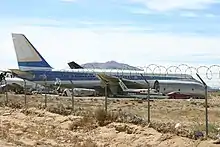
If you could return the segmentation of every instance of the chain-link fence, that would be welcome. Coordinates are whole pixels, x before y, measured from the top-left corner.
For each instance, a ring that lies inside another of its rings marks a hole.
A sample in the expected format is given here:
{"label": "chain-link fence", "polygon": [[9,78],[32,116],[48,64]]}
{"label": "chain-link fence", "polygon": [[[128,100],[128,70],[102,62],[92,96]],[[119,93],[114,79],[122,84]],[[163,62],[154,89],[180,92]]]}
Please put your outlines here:
{"label": "chain-link fence", "polygon": [[[25,102],[26,108],[32,107],[43,108],[47,107],[46,109],[52,112],[67,115],[73,113],[76,115],[80,115],[86,111],[95,111],[96,108],[103,108],[110,112],[114,111],[118,112],[122,112],[127,115],[132,114],[135,118],[139,117],[142,121],[149,118],[148,112],[150,112],[150,123],[155,127],[159,127],[162,131],[169,131],[168,129],[164,128],[160,128],[165,123],[168,124],[181,124],[184,129],[180,130],[173,125],[168,128],[172,130],[174,126],[174,131],[183,135],[186,128],[196,131],[204,131],[205,125],[208,126],[210,134],[215,134],[220,121],[219,116],[220,116],[220,112],[218,108],[220,104],[218,100],[218,93],[214,95],[208,94],[208,100],[206,104],[204,99],[200,100],[171,100],[167,99],[161,100],[149,100],[147,105],[146,100],[140,100],[112,98],[108,98],[106,93],[106,100],[102,97],[96,98],[92,97],[86,98],[80,97],[76,97],[72,96],[72,100],[68,98],[59,96],[45,95],[45,97],[39,96],[25,96],[25,101],[21,100],[23,99],[23,95],[14,96],[14,99],[12,94],[9,95],[9,103],[7,106],[18,108],[22,108]],[[151,76],[158,76],[177,75],[183,78],[186,78],[188,74],[195,79],[200,81],[196,74],[198,74],[205,82],[208,86],[217,87],[220,83],[219,84],[220,76],[220,66],[216,65],[204,66],[192,66],[185,64],[166,66],[155,64],[151,64],[144,67],[137,67],[141,70],[131,71],[125,69],[121,70],[117,69],[108,70],[100,69],[100,73],[101,72],[111,75],[116,72],[116,76],[122,74],[130,72],[130,75],[137,75],[141,73],[145,75],[149,74]],[[207,120],[207,116],[206,109],[209,110],[209,123],[205,123]],[[92,69],[93,73],[96,74],[98,70]],[[84,69],[87,73],[91,69]],[[12,103],[16,100],[19,104]],[[74,88],[74,81],[72,81],[73,86]],[[79,70],[80,73],[83,70]],[[204,90],[205,93],[205,87]]]}

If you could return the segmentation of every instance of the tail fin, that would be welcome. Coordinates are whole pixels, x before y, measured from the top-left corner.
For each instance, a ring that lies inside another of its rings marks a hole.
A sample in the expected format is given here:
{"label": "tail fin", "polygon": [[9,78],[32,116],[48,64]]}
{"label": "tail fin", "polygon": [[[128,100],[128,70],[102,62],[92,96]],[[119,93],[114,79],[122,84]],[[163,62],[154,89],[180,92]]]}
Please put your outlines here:
{"label": "tail fin", "polygon": [[82,69],[84,68],[75,62],[73,61],[71,62],[68,63],[68,64],[71,69]]}
{"label": "tail fin", "polygon": [[26,35],[20,34],[18,34],[12,33],[12,37],[16,54],[18,65],[20,70],[24,70],[22,71],[29,70],[51,70],[52,68],[45,60],[35,48],[25,36]]}
{"label": "tail fin", "polygon": [[121,79],[117,79],[119,80],[119,84],[123,91],[126,91],[128,89],[126,85],[125,85]]}

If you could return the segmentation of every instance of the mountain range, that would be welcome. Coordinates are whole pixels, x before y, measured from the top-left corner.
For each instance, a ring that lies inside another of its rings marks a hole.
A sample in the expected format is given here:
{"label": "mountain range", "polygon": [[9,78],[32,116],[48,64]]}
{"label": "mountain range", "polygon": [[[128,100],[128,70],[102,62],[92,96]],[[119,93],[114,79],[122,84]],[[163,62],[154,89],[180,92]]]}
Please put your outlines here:
{"label": "mountain range", "polygon": [[91,68],[106,69],[117,69],[132,70],[143,70],[134,66],[129,65],[124,63],[120,63],[115,61],[108,61],[104,63],[96,62],[87,63],[80,65],[84,68]]}

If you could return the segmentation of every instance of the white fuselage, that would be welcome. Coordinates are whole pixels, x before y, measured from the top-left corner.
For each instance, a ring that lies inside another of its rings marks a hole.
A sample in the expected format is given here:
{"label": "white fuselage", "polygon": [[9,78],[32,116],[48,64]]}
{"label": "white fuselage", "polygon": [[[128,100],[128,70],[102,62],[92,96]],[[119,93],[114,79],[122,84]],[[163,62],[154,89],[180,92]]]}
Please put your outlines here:
{"label": "white fuselage", "polygon": [[35,88],[36,84],[36,83],[26,80],[25,81],[24,83],[24,80],[23,79],[16,77],[12,76],[14,75],[10,73],[7,73],[5,77],[6,82],[5,85],[6,83],[10,85],[16,84],[22,87],[24,87],[25,86],[25,82],[26,82],[26,87],[29,88]]}

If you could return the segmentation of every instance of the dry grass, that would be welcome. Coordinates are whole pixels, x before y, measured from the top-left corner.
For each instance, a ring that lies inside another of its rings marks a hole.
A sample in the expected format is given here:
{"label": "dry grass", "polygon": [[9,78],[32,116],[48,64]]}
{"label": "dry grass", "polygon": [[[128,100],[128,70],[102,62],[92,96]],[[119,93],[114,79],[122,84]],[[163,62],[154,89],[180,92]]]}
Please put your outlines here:
{"label": "dry grass", "polygon": [[[1,138],[22,146],[29,146],[33,144],[32,146],[42,145],[43,146],[67,146],[69,145],[77,147],[95,147],[100,146],[101,140],[105,140],[107,146],[111,139],[100,136],[96,137],[96,134],[101,133],[107,135],[109,130],[117,132],[115,136],[120,134],[126,136],[137,136],[144,127],[145,134],[148,130],[156,130],[162,134],[158,139],[159,142],[170,140],[176,137],[176,135],[193,139],[197,139],[195,136],[196,132],[205,132],[204,119],[204,100],[195,100],[191,101],[181,100],[157,100],[151,101],[151,123],[147,124],[147,114],[148,106],[146,101],[122,99],[108,99],[108,109],[107,114],[103,108],[105,102],[101,99],[81,98],[76,98],[74,116],[71,112],[71,99],[59,97],[52,97],[48,98],[47,109],[44,108],[44,100],[42,96],[27,96],[27,103],[29,108],[24,108],[24,97],[9,95],[9,102],[6,107],[1,109],[0,113],[8,113],[9,109],[13,113],[19,113],[18,118],[14,118],[15,120],[9,123],[4,122],[4,124],[0,127],[2,131],[0,137]],[[209,137],[215,139],[218,133],[218,127],[220,124],[220,111],[218,99],[213,98],[209,100]],[[22,141],[22,137],[33,141]],[[174,128],[177,123],[182,125],[178,128]],[[1,103],[4,99],[2,97],[0,101]],[[23,116],[26,119],[22,122]],[[147,144],[143,146],[152,146]],[[20,121],[16,120],[21,117]],[[8,116],[4,116],[9,118],[11,114]],[[103,132],[107,129],[107,133]],[[146,135],[140,137],[146,137]]]}
{"label": "dry grass", "polygon": [[53,104],[49,105],[46,109],[48,111],[52,113],[54,113],[66,116],[71,114],[71,109],[70,111],[69,107],[67,107],[63,104],[61,103],[59,103],[55,105]]}
{"label": "dry grass", "polygon": [[73,121],[72,122],[69,126],[69,130],[74,131],[80,129],[84,129],[82,130],[87,131],[97,128],[97,126],[95,120],[90,116],[83,116],[81,119]]}
{"label": "dry grass", "polygon": [[84,141],[79,143],[74,144],[74,147],[98,147],[96,143],[90,139],[88,139]]}
{"label": "dry grass", "polygon": [[[121,100],[117,99],[109,100],[108,105],[108,110],[107,114],[103,108],[103,100],[95,99],[90,99],[76,98],[75,105],[75,110],[74,114],[77,116],[82,116],[82,119],[72,122],[69,126],[69,130],[91,130],[97,128],[98,125],[103,126],[107,125],[112,122],[132,123],[133,124],[145,126],[147,125],[147,102],[138,100]],[[170,133],[189,138],[194,138],[194,132],[198,131],[203,132],[205,127],[204,124],[204,115],[204,100],[194,100],[189,102],[185,100],[155,100],[151,102],[151,122],[150,126],[160,132],[165,133]],[[48,106],[46,109],[47,111],[65,116],[71,115],[71,101],[67,98],[58,97],[54,98],[48,98]],[[220,124],[217,122],[220,122],[220,113],[218,113],[220,110],[218,107],[220,103],[216,98],[209,99],[209,113],[210,119],[209,130],[210,138],[215,138],[218,133],[217,129]],[[14,96],[10,95],[9,103],[6,105],[14,109],[19,109],[24,108],[24,97],[20,96]],[[27,96],[28,106],[44,109],[44,100],[42,96]],[[181,129],[175,129],[175,124],[181,122]],[[3,98],[5,97],[0,97],[0,106],[3,106],[4,103]],[[214,94],[214,97],[218,97],[218,94]],[[26,111],[27,116],[30,112]],[[119,128],[119,130],[123,130],[123,128]],[[54,133],[52,131],[51,135]]]}
{"label": "dry grass", "polygon": [[108,112],[107,110],[107,112],[103,109],[102,108],[98,108],[97,110],[96,108],[95,114],[95,118],[98,123],[100,126],[104,126],[108,124],[117,120],[118,116],[118,114],[113,112]]}
{"label": "dry grass", "polygon": [[[220,132],[220,130],[217,129],[219,129],[219,125],[213,123],[209,123],[208,126],[209,138],[216,139],[218,139],[217,136]],[[191,127],[191,128],[193,131],[194,132],[203,132],[205,135],[205,129],[206,127],[204,123],[197,123],[199,122],[195,123],[196,124]],[[194,135],[194,139],[196,139],[195,137]]]}

